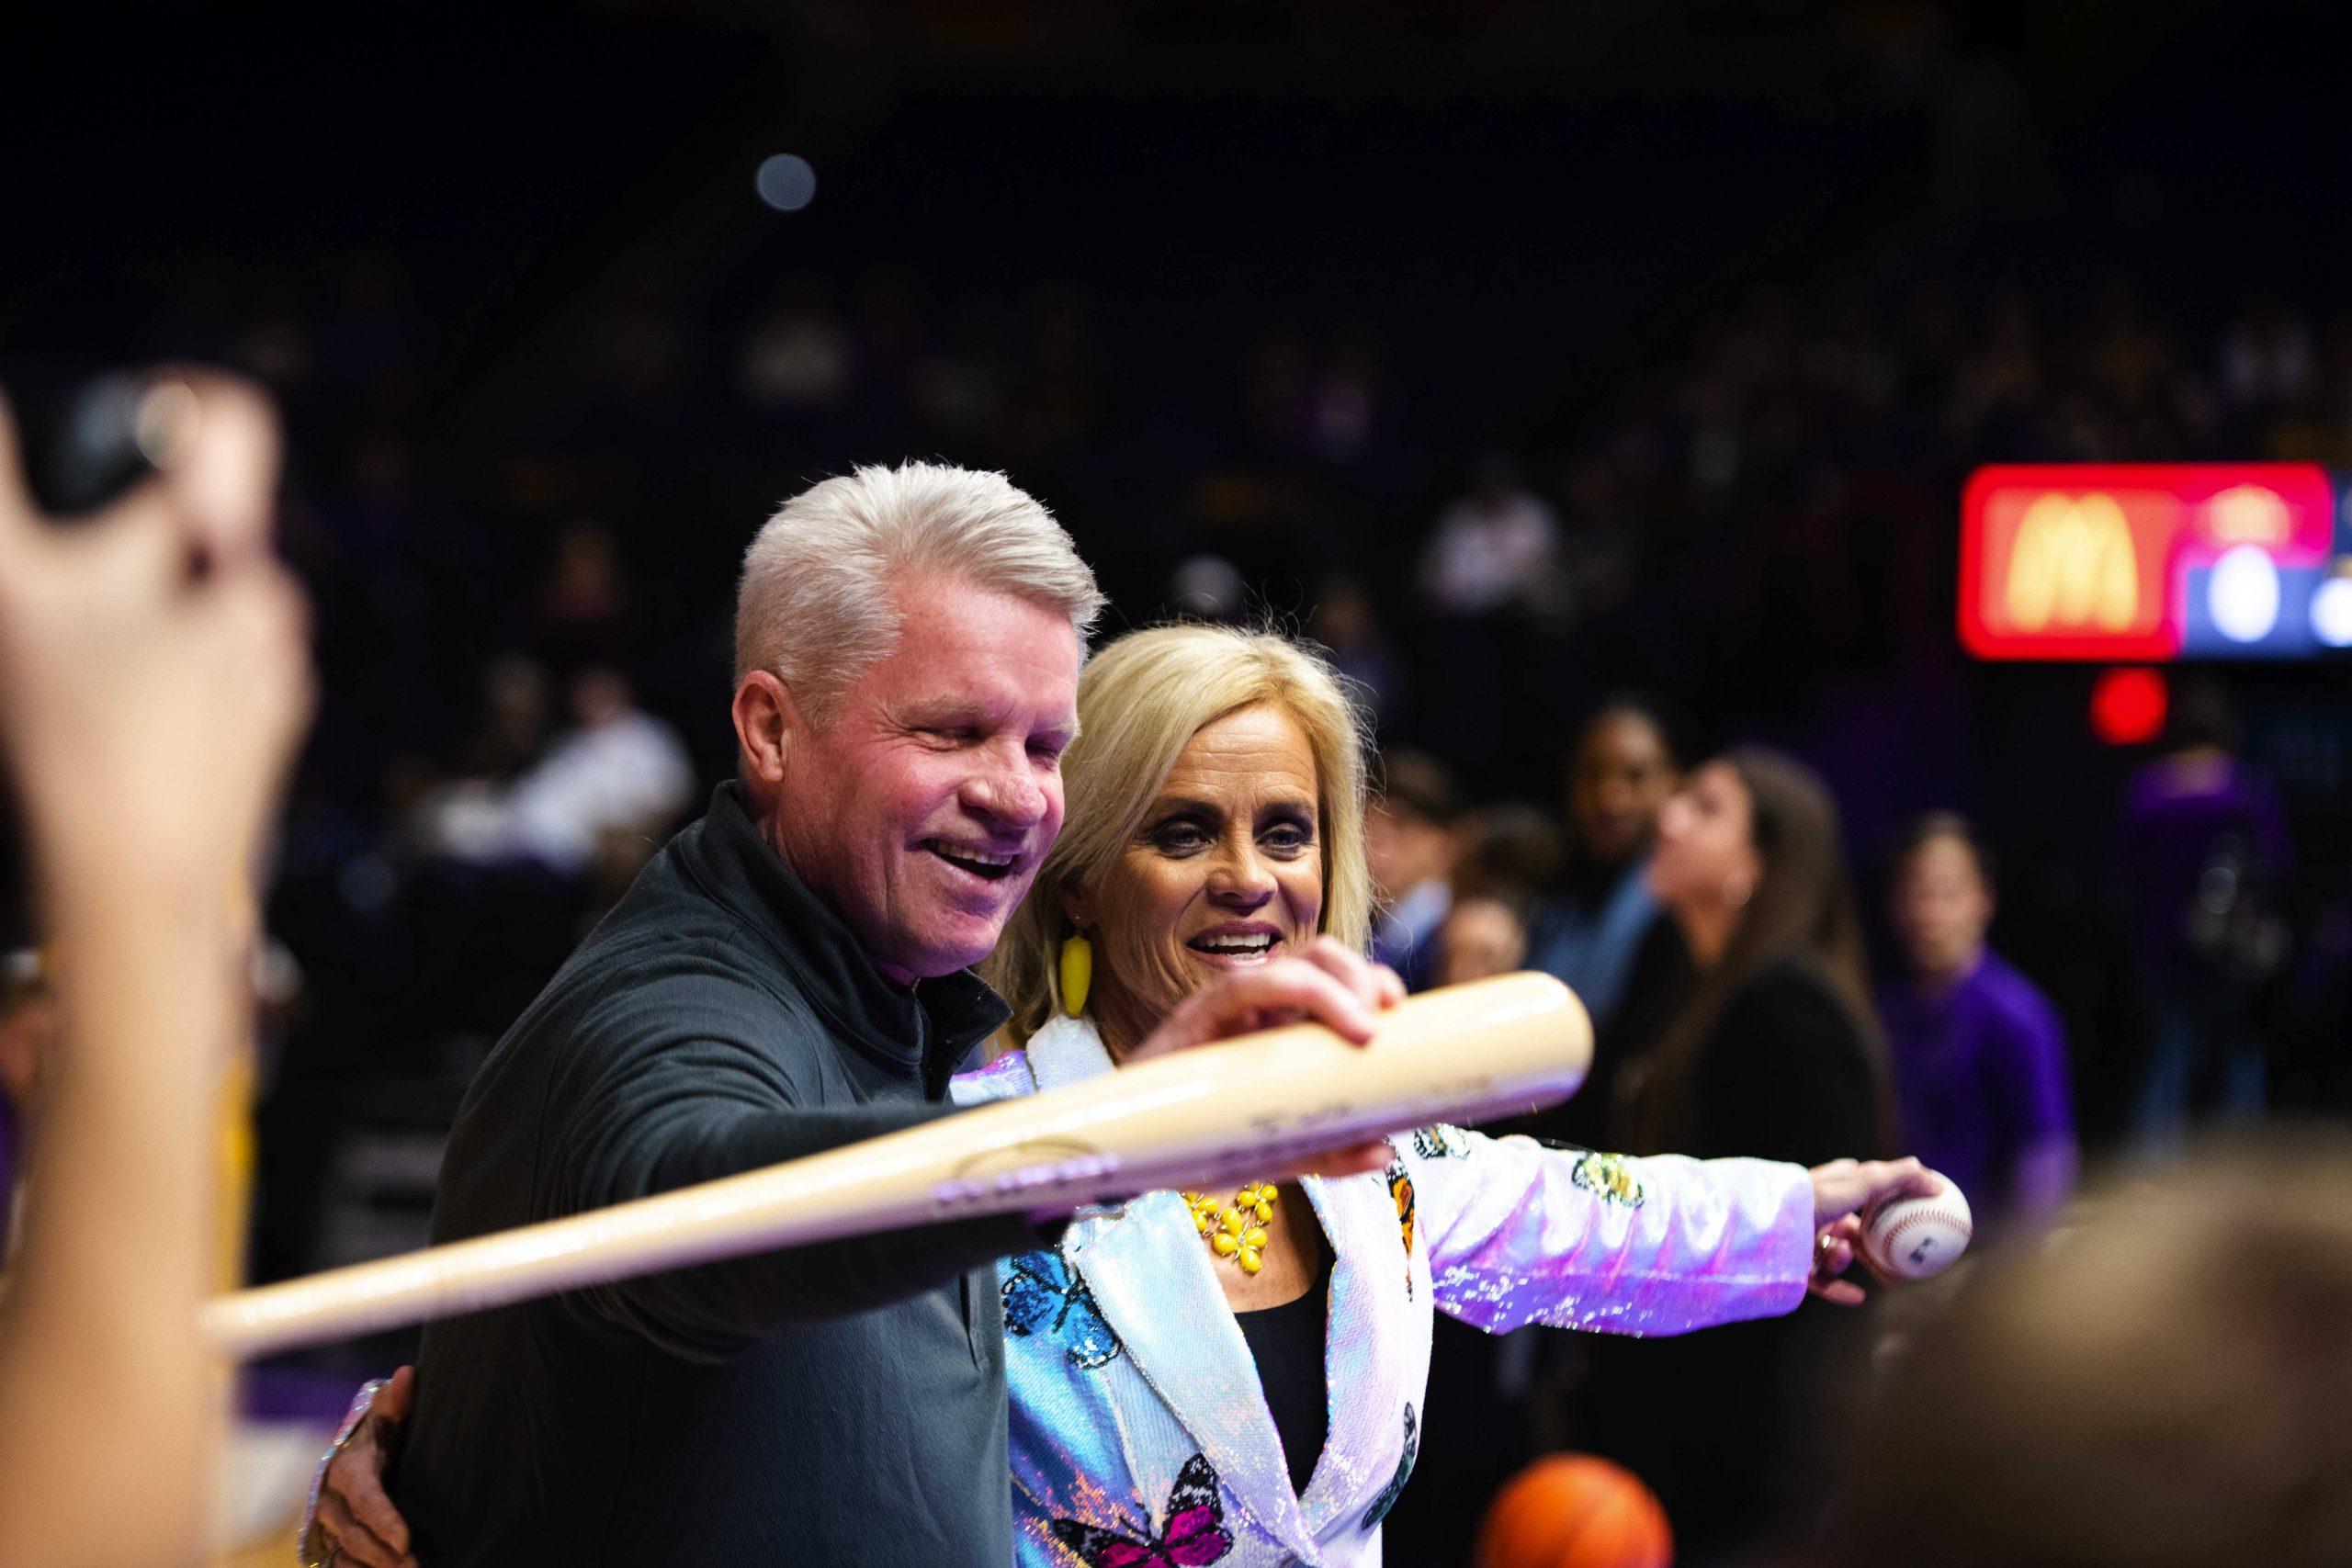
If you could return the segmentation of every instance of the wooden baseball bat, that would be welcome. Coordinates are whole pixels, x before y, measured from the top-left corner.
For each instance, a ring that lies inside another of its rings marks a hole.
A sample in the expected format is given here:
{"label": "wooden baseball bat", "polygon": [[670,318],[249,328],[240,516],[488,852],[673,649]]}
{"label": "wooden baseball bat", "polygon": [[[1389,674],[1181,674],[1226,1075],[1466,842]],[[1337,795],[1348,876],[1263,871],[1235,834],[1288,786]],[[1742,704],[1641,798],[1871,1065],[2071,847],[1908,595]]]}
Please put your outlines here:
{"label": "wooden baseball bat", "polygon": [[1474,1121],[1559,1101],[1579,1087],[1591,1058],[1590,1021],[1577,997],[1554,978],[1529,971],[1424,994],[1383,1013],[1372,1043],[1356,1047],[1317,1024],[1287,1026],[1173,1054],[1068,1088],[980,1107],[913,1128],[754,1171],[583,1213],[216,1298],[204,1311],[203,1331],[221,1353],[243,1359],[679,1267],[860,1234],[991,1213],[1049,1213],[1151,1190],[1220,1183],[1318,1152],[1443,1120]]}

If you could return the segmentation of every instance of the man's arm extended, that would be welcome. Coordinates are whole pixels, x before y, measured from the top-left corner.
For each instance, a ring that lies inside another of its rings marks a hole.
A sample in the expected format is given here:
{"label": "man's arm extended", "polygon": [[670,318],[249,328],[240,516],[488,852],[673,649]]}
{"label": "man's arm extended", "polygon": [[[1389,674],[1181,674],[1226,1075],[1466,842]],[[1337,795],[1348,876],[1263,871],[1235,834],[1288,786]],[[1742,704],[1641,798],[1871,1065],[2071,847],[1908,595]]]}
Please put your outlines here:
{"label": "man's arm extended", "polygon": [[[543,1206],[548,1215],[602,1207],[812,1155],[956,1113],[951,1104],[910,1100],[810,1105],[777,1051],[750,1044],[751,1036],[777,1029],[775,1009],[753,982],[704,958],[673,974],[614,991],[591,1007],[582,1025],[582,1055],[597,1065],[561,1094]],[[736,1353],[780,1323],[854,1314],[930,1289],[1003,1256],[1043,1246],[1046,1235],[1017,1216],[990,1216],[943,1224],[895,1230],[667,1271],[578,1292],[574,1300],[596,1316],[642,1334],[673,1355],[709,1360]],[[838,1048],[818,1036],[803,1045],[810,1053]]]}
{"label": "man's arm extended", "polygon": [[[640,985],[615,988],[590,1009],[574,1059],[586,1065],[565,1092],[549,1213],[575,1212],[763,1167],[954,1113],[945,1104],[808,1105],[782,1055],[747,1044],[777,1023],[757,984],[713,953]],[[601,1317],[633,1327],[678,1355],[713,1359],[734,1352],[779,1322],[854,1313],[931,1287],[998,1258],[1051,1243],[1057,1229],[1001,1216],[892,1231],[669,1272],[578,1294]],[[1397,977],[1321,939],[1300,959],[1283,959],[1223,979],[1186,998],[1129,1057],[1137,1060],[1312,1017],[1358,1044],[1372,1037],[1375,1011],[1403,997]],[[1387,1145],[1377,1141],[1295,1161],[1286,1170],[1336,1176],[1380,1168]],[[831,1042],[812,1038],[806,1050],[832,1050]]]}

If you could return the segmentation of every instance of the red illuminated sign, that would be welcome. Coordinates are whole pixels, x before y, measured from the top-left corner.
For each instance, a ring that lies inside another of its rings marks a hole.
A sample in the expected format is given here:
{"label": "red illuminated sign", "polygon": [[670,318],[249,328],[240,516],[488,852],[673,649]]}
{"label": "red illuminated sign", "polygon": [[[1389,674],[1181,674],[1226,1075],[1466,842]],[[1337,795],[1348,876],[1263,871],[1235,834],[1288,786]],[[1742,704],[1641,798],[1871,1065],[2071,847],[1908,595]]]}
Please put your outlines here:
{"label": "red illuminated sign", "polygon": [[2029,465],[1984,467],[1972,477],[1963,497],[1959,627],[1964,646],[1984,659],[2164,660],[2182,653],[2190,574],[2246,546],[2280,567],[2315,566],[2327,557],[2333,532],[2334,491],[2324,468],[2301,464]]}
{"label": "red illuminated sign", "polygon": [[2163,673],[2150,668],[2126,667],[2104,671],[2094,685],[2091,699],[2091,720],[2094,732],[2106,744],[2120,746],[2142,745],[2154,741],[2162,733],[2169,707],[2169,690]]}

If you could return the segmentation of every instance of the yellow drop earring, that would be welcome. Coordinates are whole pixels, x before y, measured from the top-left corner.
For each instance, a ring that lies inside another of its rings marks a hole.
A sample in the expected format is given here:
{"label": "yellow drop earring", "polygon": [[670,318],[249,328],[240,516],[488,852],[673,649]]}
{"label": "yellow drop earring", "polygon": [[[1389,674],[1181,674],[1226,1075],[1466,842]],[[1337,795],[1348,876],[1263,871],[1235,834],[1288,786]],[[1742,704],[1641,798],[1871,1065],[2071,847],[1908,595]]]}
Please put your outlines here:
{"label": "yellow drop earring", "polygon": [[1058,964],[1061,1000],[1064,1013],[1075,1017],[1083,1011],[1091,986],[1092,964],[1091,943],[1082,932],[1075,931],[1061,943]]}

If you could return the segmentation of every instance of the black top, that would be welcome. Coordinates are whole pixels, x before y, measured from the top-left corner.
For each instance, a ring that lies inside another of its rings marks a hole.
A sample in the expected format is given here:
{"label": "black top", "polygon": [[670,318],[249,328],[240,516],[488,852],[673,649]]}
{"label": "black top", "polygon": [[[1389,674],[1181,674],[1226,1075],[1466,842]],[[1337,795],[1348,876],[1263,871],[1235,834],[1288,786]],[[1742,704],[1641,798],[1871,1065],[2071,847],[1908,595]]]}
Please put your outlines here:
{"label": "black top", "polygon": [[[882,1234],[662,1274],[437,1323],[424,1332],[413,1421],[392,1491],[432,1568],[555,1562],[651,1568],[736,1562],[1003,1565],[1012,1553],[1001,1315],[991,1261],[1040,1244],[1019,1220],[991,1219]],[[656,857],[485,1062],[463,1103],[441,1170],[433,1240],[447,1242],[747,1170],[940,1117],[948,1077],[1005,1015],[1000,999],[968,974],[899,987],[883,979],[838,918],[797,881],[760,836],[731,784]]]}
{"label": "black top", "polygon": [[1678,1152],[1698,1157],[1748,1156],[1813,1166],[1841,1157],[1876,1158],[1889,1152],[1879,1145],[1879,1080],[1853,1019],[1824,979],[1803,959],[1787,959],[1763,968],[1730,997],[1703,1052],[1695,1080],[1694,1134]]}
{"label": "black top", "polygon": [[1306,1292],[1291,1303],[1235,1314],[1253,1359],[1287,1462],[1294,1492],[1303,1495],[1326,1443],[1329,1416],[1326,1355],[1331,1260],[1327,1253],[1322,1271]]}
{"label": "black top", "polygon": [[[1631,1466],[1658,1492],[1675,1523],[1678,1545],[1695,1554],[1752,1549],[1818,1501],[1838,1430],[1838,1398],[1868,1384],[1867,1314],[1807,1299],[1791,1316],[1733,1325],[1687,1336],[1651,1339],[1590,1337],[1591,1372],[1582,1393],[1591,1449]],[[1700,1156],[1756,1156],[1812,1166],[1842,1156],[1879,1156],[1876,1080],[1865,1043],[1828,985],[1809,964],[1793,958],[1766,967],[1733,994],[1705,1044],[1695,1078],[1690,1139],[1673,1152]]]}
{"label": "black top", "polygon": [[1586,1078],[1576,1094],[1563,1102],[1529,1114],[1483,1127],[1495,1136],[1520,1134],[1579,1147],[1621,1151],[1631,1145],[1632,1121],[1628,1091],[1677,1007],[1690,996],[1698,980],[1677,923],[1662,914],[1654,919],[1641,942],[1614,1010],[1605,1019],[1593,1021],[1593,1050]]}

